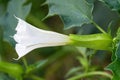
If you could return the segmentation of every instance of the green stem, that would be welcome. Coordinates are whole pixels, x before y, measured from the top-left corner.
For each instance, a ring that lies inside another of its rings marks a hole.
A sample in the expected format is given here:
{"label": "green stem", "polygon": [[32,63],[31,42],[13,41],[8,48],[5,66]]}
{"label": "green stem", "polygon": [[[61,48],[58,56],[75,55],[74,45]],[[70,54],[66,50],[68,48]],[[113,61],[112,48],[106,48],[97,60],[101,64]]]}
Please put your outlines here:
{"label": "green stem", "polygon": [[[78,50],[78,52],[79,50],[82,56],[81,59],[85,60],[83,61],[81,61],[79,58],[78,56],[78,59],[79,61],[82,65],[84,67],[85,71],[83,72],[88,72],[89,66],[89,61],[86,54],[86,49],[85,48],[81,47],[76,47]],[[84,50],[85,49],[85,52],[81,52],[81,50]],[[87,65],[83,64],[82,63],[82,62],[87,63],[85,64]]]}
{"label": "green stem", "polygon": [[99,75],[105,76],[111,79],[112,79],[112,75],[108,74],[109,73],[99,71],[95,71],[95,72],[84,73],[74,77],[67,79],[70,80],[74,80],[81,79],[81,78],[90,76]]}
{"label": "green stem", "polygon": [[23,57],[22,60],[24,64],[26,69],[28,68],[28,65],[25,57]]}
{"label": "green stem", "polygon": [[100,26],[93,21],[92,20],[93,25],[96,25],[94,26],[102,32],[102,33],[107,34]]}
{"label": "green stem", "polygon": [[85,68],[85,72],[88,72],[89,68],[89,62],[87,56],[87,55],[83,57],[83,58],[85,62],[83,62],[87,64],[84,66],[83,67]]}
{"label": "green stem", "polygon": [[90,65],[91,63],[91,61],[93,57],[97,52],[97,50],[93,50],[92,54],[88,56],[90,57],[88,59]]}

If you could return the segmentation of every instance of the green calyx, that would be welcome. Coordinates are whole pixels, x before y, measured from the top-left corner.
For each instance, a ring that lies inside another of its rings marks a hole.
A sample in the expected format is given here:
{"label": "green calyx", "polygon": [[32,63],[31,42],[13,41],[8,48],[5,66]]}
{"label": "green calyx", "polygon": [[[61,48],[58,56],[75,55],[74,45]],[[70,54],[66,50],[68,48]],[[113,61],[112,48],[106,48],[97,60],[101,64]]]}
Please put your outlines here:
{"label": "green calyx", "polygon": [[101,33],[102,34],[98,34],[84,35],[78,35],[70,34],[69,36],[71,41],[70,44],[71,45],[77,46],[90,48],[98,50],[112,50],[112,43],[113,41],[111,36],[110,35]]}

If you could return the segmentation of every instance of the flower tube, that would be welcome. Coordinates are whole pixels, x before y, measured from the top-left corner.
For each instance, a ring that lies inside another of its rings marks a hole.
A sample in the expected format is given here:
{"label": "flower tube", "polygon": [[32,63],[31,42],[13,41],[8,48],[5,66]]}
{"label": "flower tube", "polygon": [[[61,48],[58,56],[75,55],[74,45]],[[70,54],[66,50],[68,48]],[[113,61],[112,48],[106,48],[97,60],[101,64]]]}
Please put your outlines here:
{"label": "flower tube", "polygon": [[51,31],[43,30],[35,27],[26,22],[21,19],[16,17],[18,19],[18,23],[16,29],[17,32],[16,33],[14,36],[14,39],[17,43],[15,46],[16,51],[18,55],[18,58],[16,60],[20,59],[22,57],[31,51],[37,48],[45,47],[54,46],[59,46],[68,44],[70,40],[68,36],[66,35]]}

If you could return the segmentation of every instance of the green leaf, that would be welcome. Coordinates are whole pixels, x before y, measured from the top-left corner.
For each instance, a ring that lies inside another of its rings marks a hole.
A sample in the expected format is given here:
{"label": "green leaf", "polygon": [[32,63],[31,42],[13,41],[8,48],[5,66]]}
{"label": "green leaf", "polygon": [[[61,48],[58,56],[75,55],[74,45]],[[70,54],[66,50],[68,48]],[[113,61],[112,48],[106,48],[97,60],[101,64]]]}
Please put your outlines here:
{"label": "green leaf", "polygon": [[65,29],[66,28],[69,28],[77,26],[83,26],[81,25],[88,23],[86,24],[91,23],[92,18],[93,4],[94,3],[89,3],[85,0],[47,0],[47,3],[49,7],[49,12],[47,16],[47,17],[52,16],[57,14],[58,15],[59,15],[62,20],[64,24]]}
{"label": "green leaf", "polygon": [[116,58],[116,53],[115,55],[116,51],[116,48],[117,50],[119,43],[120,45],[120,28],[118,28],[116,35],[116,36],[113,40],[113,49],[112,53],[113,52],[112,56],[112,60],[113,62]]}
{"label": "green leaf", "polygon": [[12,38],[10,37],[13,36],[15,33],[15,28],[17,24],[17,20],[15,19],[14,15],[23,19],[25,19],[29,12],[30,12],[31,4],[26,4],[28,5],[23,4],[27,1],[25,0],[10,0],[7,7],[6,13],[0,17],[0,24],[2,27],[4,31],[4,40],[10,42],[10,43],[14,43]]}
{"label": "green leaf", "polygon": [[109,65],[108,66],[106,69],[111,70],[113,73],[113,79],[111,80],[119,80],[120,78],[120,73],[119,75],[120,71],[120,68],[119,70],[120,64],[120,28],[118,28],[117,34],[113,41],[114,42],[113,46],[114,46],[112,57],[112,61],[114,61]]}
{"label": "green leaf", "polygon": [[120,73],[119,75],[120,71],[120,68],[119,70],[120,66],[120,41],[119,44],[115,54],[116,55],[116,59],[106,68],[112,70],[113,74],[113,79],[111,80],[119,80],[120,78]]}
{"label": "green leaf", "polygon": [[103,2],[108,6],[114,11],[120,11],[120,0],[99,0]]}

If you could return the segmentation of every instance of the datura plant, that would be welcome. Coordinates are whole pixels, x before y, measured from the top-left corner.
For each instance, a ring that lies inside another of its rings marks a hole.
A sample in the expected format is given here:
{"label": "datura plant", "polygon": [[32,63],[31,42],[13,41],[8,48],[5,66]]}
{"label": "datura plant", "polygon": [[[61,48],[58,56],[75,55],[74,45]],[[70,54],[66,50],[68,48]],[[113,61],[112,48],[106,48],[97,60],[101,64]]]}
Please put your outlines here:
{"label": "datura plant", "polygon": [[94,34],[88,35],[76,35],[74,34],[66,35],[51,31],[43,30],[35,27],[26,22],[21,19],[16,17],[18,19],[18,23],[16,29],[17,33],[14,35],[14,39],[17,43],[15,47],[16,51],[18,55],[17,61],[19,59],[31,51],[37,48],[53,46],[70,45],[74,46],[78,46],[90,48],[98,50],[111,50],[112,48],[112,38],[109,34],[105,33]]}

